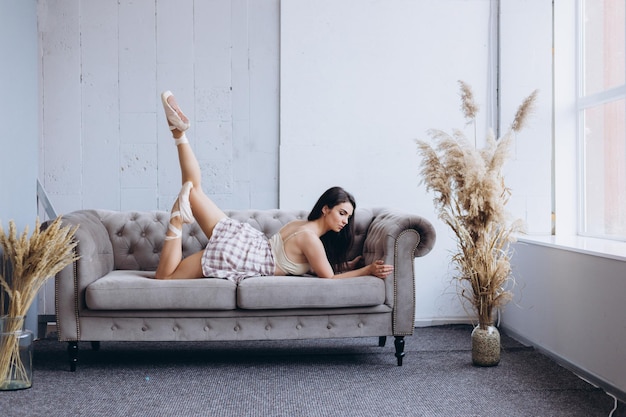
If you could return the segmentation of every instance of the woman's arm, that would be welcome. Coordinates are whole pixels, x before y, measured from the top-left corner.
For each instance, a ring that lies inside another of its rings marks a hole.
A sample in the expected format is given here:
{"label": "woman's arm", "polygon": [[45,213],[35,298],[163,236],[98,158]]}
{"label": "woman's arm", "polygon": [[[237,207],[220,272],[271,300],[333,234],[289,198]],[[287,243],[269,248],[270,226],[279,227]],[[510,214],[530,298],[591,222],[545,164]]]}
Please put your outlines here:
{"label": "woman's arm", "polygon": [[[383,260],[378,260],[366,266],[337,274],[335,274],[328,260],[321,240],[310,234],[306,233],[302,242],[302,251],[312,269],[319,278],[347,278],[368,275],[372,275],[384,279],[393,272],[393,266],[385,264]],[[353,261],[350,265],[355,265],[358,263]]]}
{"label": "woman's arm", "polygon": [[347,278],[360,276],[367,275],[372,275],[382,279],[386,278],[389,275],[393,272],[393,266],[385,264],[383,260],[378,260],[370,264],[360,268],[334,275],[334,276],[330,278]]}

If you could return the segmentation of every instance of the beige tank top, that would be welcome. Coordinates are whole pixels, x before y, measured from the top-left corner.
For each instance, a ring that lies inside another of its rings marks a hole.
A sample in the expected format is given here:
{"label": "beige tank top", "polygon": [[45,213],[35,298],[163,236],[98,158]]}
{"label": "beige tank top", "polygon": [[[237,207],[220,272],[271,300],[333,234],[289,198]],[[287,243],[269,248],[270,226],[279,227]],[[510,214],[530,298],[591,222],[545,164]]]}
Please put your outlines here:
{"label": "beige tank top", "polygon": [[284,250],[284,243],[299,233],[306,232],[304,231],[300,231],[292,234],[283,241],[281,234],[279,232],[272,236],[269,240],[276,265],[284,272],[290,275],[302,275],[310,271],[310,265],[307,263],[296,263],[288,258]]}

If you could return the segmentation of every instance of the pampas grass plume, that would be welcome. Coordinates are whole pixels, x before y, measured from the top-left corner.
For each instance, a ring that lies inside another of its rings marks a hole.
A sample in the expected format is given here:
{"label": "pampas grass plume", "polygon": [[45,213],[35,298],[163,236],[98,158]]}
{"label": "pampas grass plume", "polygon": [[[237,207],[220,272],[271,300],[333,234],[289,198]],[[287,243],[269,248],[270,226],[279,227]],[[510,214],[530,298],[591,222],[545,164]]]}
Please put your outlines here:
{"label": "pampas grass plume", "polygon": [[479,110],[479,106],[475,102],[473,92],[470,86],[460,79],[458,82],[460,86],[461,94],[461,108],[464,115],[466,119],[470,120],[474,120]]}
{"label": "pampas grass plume", "polygon": [[509,129],[514,132],[518,132],[522,130],[525,126],[529,117],[534,111],[534,107],[538,94],[538,90],[534,90],[529,96],[524,99],[522,103],[518,108],[513,121]]}

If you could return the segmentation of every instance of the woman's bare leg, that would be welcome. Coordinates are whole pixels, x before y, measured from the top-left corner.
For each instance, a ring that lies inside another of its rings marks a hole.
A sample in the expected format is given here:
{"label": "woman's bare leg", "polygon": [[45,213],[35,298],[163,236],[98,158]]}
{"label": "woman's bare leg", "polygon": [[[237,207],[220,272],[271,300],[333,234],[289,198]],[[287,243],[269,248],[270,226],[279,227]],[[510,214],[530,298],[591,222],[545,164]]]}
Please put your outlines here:
{"label": "woman's bare leg", "polygon": [[[177,147],[182,180],[183,185],[189,181],[193,183],[193,187],[190,192],[189,198],[193,215],[206,236],[210,237],[215,226],[219,221],[226,217],[225,213],[207,196],[203,193],[201,181],[201,170],[192,148],[185,138],[181,140],[186,133],[173,127],[170,123],[173,138],[178,141]],[[187,118],[180,109],[173,95],[166,100],[169,104],[176,112],[183,121],[188,122]]]}
{"label": "woman's bare leg", "polygon": [[[168,121],[173,137],[176,141],[181,172],[182,183],[190,182],[194,185],[189,194],[189,201],[193,215],[198,224],[208,238],[212,235],[215,225],[227,215],[210,199],[203,192],[201,186],[201,172],[199,164],[192,149],[182,131],[172,127],[172,124]],[[183,259],[181,242],[176,237],[176,233],[170,229],[168,229],[155,277],[161,279],[192,278],[202,277],[201,263],[202,251]],[[185,123],[189,121],[179,108],[173,96],[167,99],[168,103]],[[171,216],[170,225],[175,229],[182,230],[182,220],[180,216]],[[177,199],[172,208],[172,214],[179,210],[179,200]]]}
{"label": "woman's bare leg", "polygon": [[[155,275],[155,279],[164,279],[199,278],[203,277],[201,262],[202,251],[183,259],[181,240],[183,222],[182,221],[180,215],[175,215],[170,218],[169,225],[164,242],[158,266]],[[179,204],[177,199],[172,208],[172,213],[179,211]]]}

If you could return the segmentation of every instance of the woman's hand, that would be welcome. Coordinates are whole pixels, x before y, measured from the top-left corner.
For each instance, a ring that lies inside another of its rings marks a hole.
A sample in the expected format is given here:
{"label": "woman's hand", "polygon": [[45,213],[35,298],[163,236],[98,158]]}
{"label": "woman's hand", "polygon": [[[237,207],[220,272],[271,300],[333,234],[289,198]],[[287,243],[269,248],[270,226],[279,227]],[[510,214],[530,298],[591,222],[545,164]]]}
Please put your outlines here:
{"label": "woman's hand", "polygon": [[368,265],[368,274],[383,279],[392,273],[394,269],[392,265],[384,264],[384,260],[378,260]]}
{"label": "woman's hand", "polygon": [[[318,277],[323,278],[332,278],[336,279],[357,277],[369,275],[383,279],[392,273],[394,269],[392,265],[384,264],[384,260],[378,260],[368,265],[364,265],[363,256],[358,256],[347,263],[349,270],[338,274],[324,275],[317,273]],[[329,265],[329,269],[332,270]]]}

